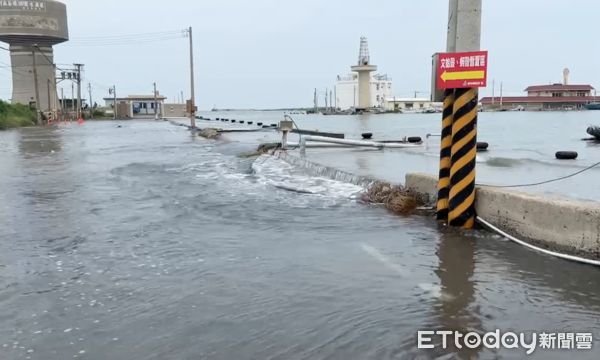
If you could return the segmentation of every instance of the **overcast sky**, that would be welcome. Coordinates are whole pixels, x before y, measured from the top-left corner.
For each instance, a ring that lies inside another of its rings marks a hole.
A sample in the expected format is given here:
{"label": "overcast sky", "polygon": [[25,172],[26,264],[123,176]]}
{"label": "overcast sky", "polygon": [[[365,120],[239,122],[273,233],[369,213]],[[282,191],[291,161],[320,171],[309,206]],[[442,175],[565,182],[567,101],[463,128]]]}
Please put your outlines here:
{"label": "overcast sky", "polygon": [[[119,94],[151,94],[153,81],[157,81],[160,92],[173,100],[182,89],[189,96],[187,39],[179,38],[156,42],[127,41],[126,46],[89,46],[92,37],[176,31],[193,25],[195,49],[197,101],[200,108],[273,108],[311,105],[314,88],[324,91],[333,87],[336,75],[345,74],[357,60],[360,35],[368,36],[372,62],[379,66],[379,72],[388,74],[394,80],[394,93],[398,96],[428,95],[430,91],[430,58],[433,53],[445,49],[448,0],[197,0],[106,0],[100,1],[64,0],[68,8],[71,42],[55,46],[55,61],[60,64],[79,62],[86,65],[86,82],[92,82],[95,97],[108,95],[108,87],[115,83]],[[600,3],[596,0],[484,0],[482,48],[490,51],[489,85],[482,95],[491,94],[491,79],[496,79],[496,95],[502,80],[505,95],[520,95],[525,86],[561,81],[563,67],[571,69],[571,83],[589,83],[600,86],[600,72],[598,68],[598,18]],[[10,78],[7,69],[0,69],[0,98],[10,98]],[[9,62],[8,53],[0,50],[0,61]]]}

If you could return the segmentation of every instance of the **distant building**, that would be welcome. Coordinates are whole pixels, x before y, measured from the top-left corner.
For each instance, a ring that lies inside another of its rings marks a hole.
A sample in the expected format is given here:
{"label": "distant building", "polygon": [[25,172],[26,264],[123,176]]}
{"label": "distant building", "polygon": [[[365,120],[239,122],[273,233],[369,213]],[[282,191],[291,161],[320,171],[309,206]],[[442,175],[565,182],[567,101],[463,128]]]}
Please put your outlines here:
{"label": "distant building", "polygon": [[[354,73],[345,76],[338,76],[337,81],[335,86],[336,90],[336,97],[334,105],[336,105],[338,109],[345,110],[355,108],[359,106],[358,78],[358,74]],[[371,97],[371,103],[374,107],[383,108],[385,107],[385,99],[392,96],[392,79],[385,75],[374,74],[371,77],[370,85],[371,89],[370,93]]]}
{"label": "distant building", "polygon": [[441,110],[443,104],[433,102],[428,98],[401,98],[389,97],[385,99],[385,110],[389,111],[410,112],[437,112]]}
{"label": "distant building", "polygon": [[[159,95],[156,98],[156,107],[155,104],[155,99],[153,95],[132,95],[125,97],[117,97],[117,101],[118,107],[117,116],[124,118],[132,118],[135,116],[153,116],[157,113],[161,114],[162,109],[164,109],[164,103],[167,98],[163,96]],[[106,107],[114,109],[114,98],[110,97],[104,98]]]}
{"label": "distant building", "polygon": [[598,98],[595,95],[595,89],[590,85],[575,85],[553,84],[551,85],[537,85],[526,88],[527,96],[499,97],[486,97],[481,99],[481,103],[484,109],[490,110],[497,109],[547,110],[560,110],[581,109],[587,104],[597,102]]}
{"label": "distant building", "polygon": [[531,110],[570,110],[581,109],[586,105],[598,101],[596,96],[595,89],[590,85],[573,85],[569,84],[570,69],[563,69],[563,82],[546,85],[537,85],[526,87],[527,96],[497,97],[486,97],[480,100],[484,110],[504,110],[508,109]]}
{"label": "distant building", "polygon": [[189,113],[187,112],[187,108],[185,103],[165,103],[164,106],[163,117],[169,118],[176,117],[185,117],[189,116]]}

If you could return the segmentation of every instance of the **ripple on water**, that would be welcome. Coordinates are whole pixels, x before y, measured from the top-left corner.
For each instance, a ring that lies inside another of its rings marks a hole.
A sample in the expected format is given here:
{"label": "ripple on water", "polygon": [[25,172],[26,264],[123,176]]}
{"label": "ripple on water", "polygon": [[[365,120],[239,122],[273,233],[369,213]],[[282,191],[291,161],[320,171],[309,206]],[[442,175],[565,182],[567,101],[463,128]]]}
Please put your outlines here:
{"label": "ripple on water", "polygon": [[[440,231],[434,219],[392,216],[380,207],[358,204],[353,198],[359,187],[312,176],[275,158],[241,159],[232,154],[219,154],[200,140],[192,143],[187,132],[168,133],[162,123],[145,123],[142,128],[127,133],[108,122],[77,128],[77,137],[62,133],[56,155],[49,157],[44,149],[28,143],[5,156],[19,157],[25,152],[33,168],[44,162],[44,171],[27,171],[27,181],[5,181],[15,230],[3,232],[0,248],[0,336],[7,359],[43,356],[47,360],[90,357],[139,359],[211,357],[276,359],[309,358],[379,359],[432,357],[416,349],[415,332],[420,329],[445,327],[483,329],[499,328],[593,330],[600,311],[599,293],[596,269],[584,268],[530,252],[484,232]],[[55,182],[41,191],[52,194],[34,207],[28,199],[48,183],[49,175]],[[58,184],[70,182],[77,192],[61,194]],[[451,359],[456,354],[434,354]]]}

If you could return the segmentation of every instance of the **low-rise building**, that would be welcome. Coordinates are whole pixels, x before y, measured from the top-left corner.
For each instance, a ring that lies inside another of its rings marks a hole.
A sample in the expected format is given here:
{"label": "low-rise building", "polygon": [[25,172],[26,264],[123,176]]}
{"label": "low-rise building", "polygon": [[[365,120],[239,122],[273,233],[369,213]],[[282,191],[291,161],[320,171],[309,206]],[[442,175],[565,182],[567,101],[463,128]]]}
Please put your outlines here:
{"label": "low-rise building", "polygon": [[428,98],[403,98],[389,97],[385,99],[385,111],[408,112],[438,112],[442,108],[442,104],[433,102]]}
{"label": "low-rise building", "polygon": [[528,86],[525,90],[528,96],[492,97],[485,97],[481,99],[481,104],[484,110],[504,110],[508,109],[531,110],[568,110],[581,109],[586,105],[591,103],[598,102],[594,88],[590,85],[573,85],[556,83],[558,84]]}
{"label": "low-rise building", "polygon": [[[149,116],[147,117],[153,116],[156,114],[162,114],[162,109],[164,109],[164,103],[167,98],[163,96],[159,95],[155,97],[154,95],[130,95],[126,97],[116,97],[117,105],[117,116],[123,118],[132,118],[136,116],[142,117]],[[106,107],[114,109],[114,103],[115,99],[111,97],[104,98]]]}

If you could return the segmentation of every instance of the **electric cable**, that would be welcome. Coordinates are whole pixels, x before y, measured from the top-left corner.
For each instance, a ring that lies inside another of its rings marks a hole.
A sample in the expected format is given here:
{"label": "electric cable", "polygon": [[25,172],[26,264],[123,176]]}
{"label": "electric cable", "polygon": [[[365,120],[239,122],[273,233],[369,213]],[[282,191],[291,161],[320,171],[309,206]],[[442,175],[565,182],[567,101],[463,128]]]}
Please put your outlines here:
{"label": "electric cable", "polygon": [[591,265],[600,266],[600,260],[593,260],[576,256],[561,253],[541,248],[528,243],[517,238],[503,231],[479,216],[476,216],[477,221],[502,236],[514,242],[531,249],[542,253],[560,258],[567,260],[579,262]]}
{"label": "electric cable", "polygon": [[154,36],[167,35],[179,34],[186,33],[186,30],[171,30],[169,31],[150,32],[144,33],[123,34],[113,35],[87,36],[74,38],[72,40],[78,41],[79,40],[89,40],[91,41],[107,39],[125,39]]}
{"label": "electric cable", "polygon": [[48,65],[51,65],[57,69],[61,71],[66,71],[65,69],[61,68],[58,67],[53,61],[53,60],[48,57],[37,44],[33,46],[38,49],[40,54],[45,58],[48,63]]}
{"label": "electric cable", "polygon": [[89,37],[73,38],[64,45],[81,46],[110,46],[127,45],[143,43],[148,43],[171,40],[187,37],[187,32],[184,30],[179,30],[175,31],[146,33],[138,34],[105,36]]}
{"label": "electric cable", "polygon": [[598,162],[574,173],[561,177],[549,180],[533,183],[513,185],[499,185],[477,184],[478,186],[494,188],[512,188],[531,187],[555,182],[571,178],[594,168],[600,166],[600,162]]}

